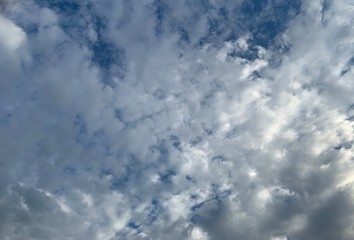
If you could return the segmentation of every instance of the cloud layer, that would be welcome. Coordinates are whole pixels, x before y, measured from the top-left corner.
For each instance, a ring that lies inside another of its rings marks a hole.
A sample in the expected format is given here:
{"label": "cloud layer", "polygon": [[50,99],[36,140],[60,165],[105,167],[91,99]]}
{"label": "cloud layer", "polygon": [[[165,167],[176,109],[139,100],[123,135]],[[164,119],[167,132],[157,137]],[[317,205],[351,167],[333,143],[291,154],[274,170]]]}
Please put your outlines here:
{"label": "cloud layer", "polygon": [[0,238],[5,240],[40,239],[138,239],[309,240],[351,240],[354,236],[354,168],[353,163],[354,87],[353,76],[354,2],[349,0],[331,1],[233,1],[117,1],[54,1],[36,0],[32,1],[10,1],[2,11],[0,19]]}

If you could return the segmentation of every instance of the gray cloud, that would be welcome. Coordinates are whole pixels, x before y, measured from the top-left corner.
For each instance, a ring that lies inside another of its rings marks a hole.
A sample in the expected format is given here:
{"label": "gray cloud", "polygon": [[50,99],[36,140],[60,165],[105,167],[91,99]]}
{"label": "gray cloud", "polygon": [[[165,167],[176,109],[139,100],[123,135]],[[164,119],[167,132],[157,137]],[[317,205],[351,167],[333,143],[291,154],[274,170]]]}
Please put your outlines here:
{"label": "gray cloud", "polygon": [[260,5],[248,1],[225,2],[203,1],[170,2],[158,1],[41,1],[13,2],[0,19],[0,68],[2,75],[0,82],[0,238],[5,239],[267,239],[331,239],[348,240],[353,238],[353,113],[352,29],[353,13],[348,1],[314,1],[310,2],[260,1]]}

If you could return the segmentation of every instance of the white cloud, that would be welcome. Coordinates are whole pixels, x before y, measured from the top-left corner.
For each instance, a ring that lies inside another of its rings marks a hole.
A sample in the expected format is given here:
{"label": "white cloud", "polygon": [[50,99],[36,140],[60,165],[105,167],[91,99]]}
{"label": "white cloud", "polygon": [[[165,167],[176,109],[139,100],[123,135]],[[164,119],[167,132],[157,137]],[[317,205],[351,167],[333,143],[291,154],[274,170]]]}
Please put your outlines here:
{"label": "white cloud", "polygon": [[300,14],[287,23],[286,31],[276,38],[290,49],[281,54],[275,50],[277,42],[272,40],[273,47],[257,46],[256,30],[251,31],[252,25],[269,15],[281,18],[271,11],[287,1],[276,1],[248,22],[251,13],[242,12],[243,3],[184,1],[172,3],[153,1],[91,1],[91,5],[58,2],[34,1],[14,4],[0,19],[0,68],[2,72],[0,83],[0,239],[153,239],[331,239],[348,240],[353,238],[352,223],[354,218],[353,193],[353,71],[350,65],[353,55],[353,9],[347,1],[331,1],[324,9],[322,1],[303,2]]}
{"label": "white cloud", "polygon": [[190,233],[190,240],[207,240],[208,238],[206,234],[207,233],[205,233],[197,227],[196,227],[192,229]]}
{"label": "white cloud", "polygon": [[2,48],[10,53],[14,53],[19,47],[23,45],[26,40],[26,34],[14,23],[10,20],[2,16],[0,16],[0,36],[2,40]]}

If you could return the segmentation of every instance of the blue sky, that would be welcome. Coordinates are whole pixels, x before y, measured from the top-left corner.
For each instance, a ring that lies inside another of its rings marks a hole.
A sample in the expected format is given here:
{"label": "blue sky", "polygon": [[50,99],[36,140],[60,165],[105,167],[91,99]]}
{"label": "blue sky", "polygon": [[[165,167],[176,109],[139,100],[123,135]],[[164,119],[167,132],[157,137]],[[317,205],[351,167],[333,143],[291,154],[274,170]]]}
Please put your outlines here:
{"label": "blue sky", "polygon": [[354,0],[289,1],[285,0],[184,0],[178,1],[156,0],[56,0],[0,1],[0,238],[6,240],[40,239],[67,240],[144,240],[181,240],[354,240],[354,167],[353,163],[354,91],[353,71],[354,47]]}

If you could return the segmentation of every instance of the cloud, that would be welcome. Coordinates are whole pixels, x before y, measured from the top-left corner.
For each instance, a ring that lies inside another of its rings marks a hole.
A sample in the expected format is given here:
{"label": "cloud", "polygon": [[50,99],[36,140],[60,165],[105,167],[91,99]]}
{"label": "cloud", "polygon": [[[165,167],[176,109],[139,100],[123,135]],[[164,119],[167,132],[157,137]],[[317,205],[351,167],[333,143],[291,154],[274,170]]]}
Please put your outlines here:
{"label": "cloud", "polygon": [[5,239],[268,239],[331,239],[348,240],[353,238],[353,136],[352,60],[354,55],[352,46],[353,32],[351,28],[353,10],[347,1],[314,1],[310,2],[266,1],[237,1],[233,3],[221,1],[182,1],[171,3],[163,1],[36,1],[13,3],[0,18],[0,68],[2,72],[0,102],[0,238]]}

